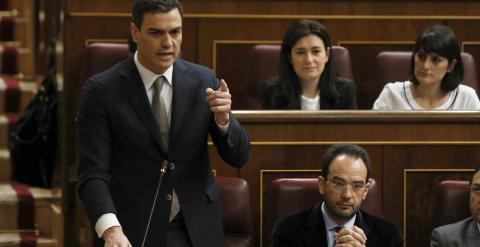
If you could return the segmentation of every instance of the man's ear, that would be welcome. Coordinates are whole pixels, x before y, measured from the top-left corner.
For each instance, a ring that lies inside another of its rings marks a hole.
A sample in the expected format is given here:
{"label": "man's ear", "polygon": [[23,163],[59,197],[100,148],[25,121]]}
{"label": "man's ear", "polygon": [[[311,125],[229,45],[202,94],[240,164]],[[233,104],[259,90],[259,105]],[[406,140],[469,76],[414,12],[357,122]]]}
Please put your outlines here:
{"label": "man's ear", "polygon": [[454,69],[457,63],[457,61],[458,60],[454,59],[449,63],[448,69],[448,73],[452,72]]}
{"label": "man's ear", "polygon": [[326,180],[321,176],[319,176],[318,179],[318,189],[320,193],[320,194],[324,195],[326,183]]}
{"label": "man's ear", "polygon": [[369,190],[369,188],[371,184],[371,179],[368,179],[367,183],[366,183],[364,191],[363,190],[362,200],[365,200]]}
{"label": "man's ear", "polygon": [[139,31],[135,24],[132,22],[130,25],[130,29],[132,40],[135,43],[137,43],[137,35]]}

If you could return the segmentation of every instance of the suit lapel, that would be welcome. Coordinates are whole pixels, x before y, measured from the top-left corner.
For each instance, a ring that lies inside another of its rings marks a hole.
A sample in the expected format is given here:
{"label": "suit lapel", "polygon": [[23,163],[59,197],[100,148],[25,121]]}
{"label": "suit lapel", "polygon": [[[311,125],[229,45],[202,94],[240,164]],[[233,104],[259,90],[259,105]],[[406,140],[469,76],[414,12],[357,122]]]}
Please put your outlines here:
{"label": "suit lapel", "polygon": [[127,69],[120,74],[123,79],[121,83],[123,83],[122,87],[125,91],[125,95],[127,95],[133,107],[141,120],[152,136],[155,140],[157,144],[159,149],[161,150],[161,145],[160,132],[159,127],[152,112],[150,103],[149,102],[143,82],[137,69],[132,58],[128,62]]}
{"label": "suit lapel", "polygon": [[477,223],[473,218],[470,218],[468,222],[467,229],[466,237],[466,241],[467,247],[474,246],[478,246],[478,244],[480,240],[480,232],[478,228]]}
{"label": "suit lapel", "polygon": [[172,84],[173,88],[173,94],[171,114],[170,143],[170,148],[175,147],[171,144],[176,138],[178,136],[179,130],[182,124],[183,118],[187,110],[192,103],[195,99],[195,83],[190,75],[188,70],[183,61],[179,59],[174,63]]}
{"label": "suit lapel", "polygon": [[307,226],[307,230],[303,234],[303,239],[306,247],[310,247],[327,246],[327,234],[325,228],[325,224],[321,210],[321,203],[315,206],[312,210],[308,219]]}

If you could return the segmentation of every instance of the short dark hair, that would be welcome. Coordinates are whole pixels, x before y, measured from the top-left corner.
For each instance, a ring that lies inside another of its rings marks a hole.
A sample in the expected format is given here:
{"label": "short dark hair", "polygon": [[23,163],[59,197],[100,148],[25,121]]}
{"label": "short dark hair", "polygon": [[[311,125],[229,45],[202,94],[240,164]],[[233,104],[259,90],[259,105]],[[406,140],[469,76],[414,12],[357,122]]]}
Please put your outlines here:
{"label": "short dark hair", "polygon": [[470,185],[472,185],[473,181],[473,180],[475,176],[480,170],[480,163],[478,164],[477,164],[475,169],[471,177],[470,181]]}
{"label": "short dark hair", "polygon": [[[339,94],[336,88],[336,77],[332,52],[332,46],[330,37],[324,25],[315,20],[298,20],[293,22],[284,35],[281,47],[280,55],[279,82],[283,88],[283,92],[290,97],[289,101],[300,105],[299,101],[302,90],[298,77],[294,71],[293,66],[290,62],[291,50],[298,40],[309,35],[315,35],[323,41],[326,50],[329,50],[329,58],[325,65],[324,70],[320,78],[319,83],[320,98],[334,100],[338,98]],[[291,109],[295,107],[287,107]]]}
{"label": "short dark hair", "polygon": [[449,64],[455,59],[457,62],[453,70],[445,75],[441,83],[441,89],[446,92],[451,91],[458,87],[464,76],[464,70],[460,52],[460,48],[458,42],[452,29],[443,25],[436,25],[426,29],[418,36],[411,59],[410,74],[410,80],[416,85],[420,84],[415,75],[414,71],[415,65],[415,57],[417,52],[421,50],[426,53],[435,53],[448,59]]}
{"label": "short dark hair", "polygon": [[351,156],[357,158],[361,158],[367,169],[366,183],[370,177],[371,171],[371,161],[367,152],[361,147],[357,145],[351,144],[336,144],[328,149],[325,154],[323,160],[322,175],[326,180],[329,173],[329,169],[331,164],[334,159],[340,155],[346,155]]}
{"label": "short dark hair", "polygon": [[132,9],[132,20],[136,27],[140,30],[143,22],[143,18],[145,13],[151,13],[158,12],[165,13],[169,12],[174,9],[178,9],[179,13],[183,18],[183,6],[179,0],[139,0],[135,2],[135,3]]}

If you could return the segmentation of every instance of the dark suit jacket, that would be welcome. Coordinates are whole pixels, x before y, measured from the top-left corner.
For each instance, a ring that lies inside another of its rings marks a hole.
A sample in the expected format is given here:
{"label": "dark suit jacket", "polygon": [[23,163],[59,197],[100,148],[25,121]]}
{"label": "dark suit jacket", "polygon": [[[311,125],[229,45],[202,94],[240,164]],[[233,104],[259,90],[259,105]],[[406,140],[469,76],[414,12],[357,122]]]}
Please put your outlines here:
{"label": "dark suit jacket", "polygon": [[480,233],[477,225],[477,221],[470,217],[463,220],[455,223],[439,227],[433,230],[430,245],[432,247],[476,247],[480,246]]}
{"label": "dark suit jacket", "polygon": [[[260,91],[260,96],[262,105],[262,109],[282,109],[284,110],[301,109],[301,105],[300,100],[296,98],[293,100],[283,92],[279,84],[278,77],[276,77],[264,83],[263,84]],[[336,99],[330,98],[320,95],[320,109],[357,109],[356,98],[356,85],[351,81],[339,78],[335,85],[340,97]]]}
{"label": "dark suit jacket", "polygon": [[[272,235],[272,247],[318,247],[327,246],[327,233],[325,229],[325,224],[321,210],[321,202],[315,206],[309,209],[283,218],[278,221],[274,227]],[[366,247],[403,247],[403,238],[400,229],[393,224],[383,219],[370,215],[365,212],[360,210],[357,214],[355,224],[363,230],[367,237]]]}
{"label": "dark suit jacket", "polygon": [[[86,81],[77,119],[79,154],[80,159],[78,173],[80,198],[84,201],[90,222],[94,225],[99,217],[106,213],[115,213],[133,246],[140,246],[154,196],[156,185],[160,175],[159,169],[163,160],[170,161],[170,170],[165,177],[150,228],[146,246],[163,246],[171,201],[167,199],[173,185],[179,198],[184,220],[194,246],[223,246],[223,231],[221,220],[219,194],[212,172],[207,150],[207,143],[209,134],[223,160],[236,167],[240,167],[246,163],[250,154],[249,138],[233,115],[230,116],[230,123],[227,136],[222,135],[205,100],[205,89],[209,87],[214,89],[218,88],[218,82],[212,70],[178,59],[173,65],[173,92],[169,151],[168,155],[161,152],[159,128],[151,109],[143,82],[132,58],[124,61]],[[101,241],[97,241],[100,247]]]}

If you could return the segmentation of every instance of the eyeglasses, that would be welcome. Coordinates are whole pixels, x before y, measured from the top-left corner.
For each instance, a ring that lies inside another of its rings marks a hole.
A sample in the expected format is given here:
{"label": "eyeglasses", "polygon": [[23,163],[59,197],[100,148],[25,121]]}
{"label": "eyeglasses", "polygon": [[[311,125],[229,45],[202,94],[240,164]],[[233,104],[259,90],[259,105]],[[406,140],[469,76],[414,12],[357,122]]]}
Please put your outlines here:
{"label": "eyeglasses", "polygon": [[351,189],[353,193],[358,193],[363,192],[368,185],[368,183],[364,184],[355,184],[351,185],[345,184],[341,182],[335,181],[332,182],[328,180],[326,182],[337,192],[343,192],[347,190],[347,189]]}
{"label": "eyeglasses", "polygon": [[473,184],[470,189],[471,192],[476,194],[479,195],[480,195],[480,184]]}

